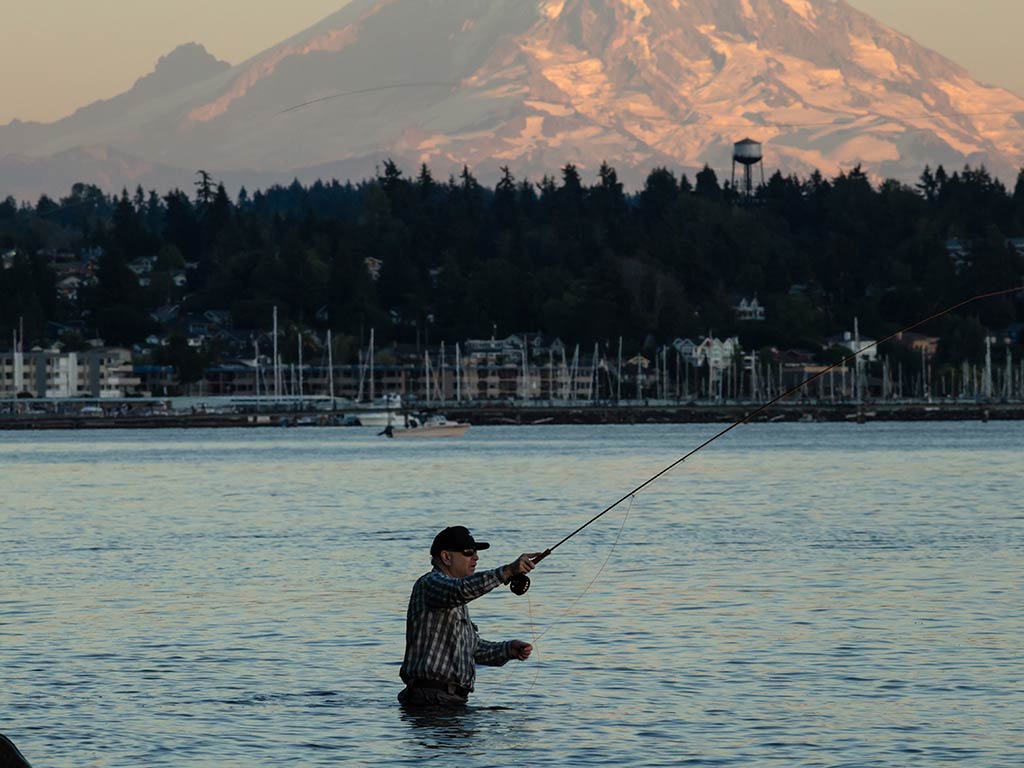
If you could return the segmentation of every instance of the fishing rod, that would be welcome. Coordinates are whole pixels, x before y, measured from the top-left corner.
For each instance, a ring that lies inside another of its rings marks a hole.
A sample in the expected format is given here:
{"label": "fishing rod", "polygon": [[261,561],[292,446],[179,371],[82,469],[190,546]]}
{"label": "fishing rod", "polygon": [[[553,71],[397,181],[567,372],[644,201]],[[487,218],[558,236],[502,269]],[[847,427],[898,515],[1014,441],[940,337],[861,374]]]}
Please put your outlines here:
{"label": "fishing rod", "polygon": [[[736,428],[750,421],[780,401],[819,379],[827,373],[853,360],[859,355],[893,339],[976,301],[1002,296],[1024,291],[1024,286],[976,295],[897,331],[854,352],[770,400],[711,437],[654,475],[607,507],[552,546],[532,559],[535,565],[549,556],[558,548],[605,515],[701,450]],[[510,580],[509,587],[515,595],[524,595],[530,587],[530,578],[525,574],[517,574]]]}

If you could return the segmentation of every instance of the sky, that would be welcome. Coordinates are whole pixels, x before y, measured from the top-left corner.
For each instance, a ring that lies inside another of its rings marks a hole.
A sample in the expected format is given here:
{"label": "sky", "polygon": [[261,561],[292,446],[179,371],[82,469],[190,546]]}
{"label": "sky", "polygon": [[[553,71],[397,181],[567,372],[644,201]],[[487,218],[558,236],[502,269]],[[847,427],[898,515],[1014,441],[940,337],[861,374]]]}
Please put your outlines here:
{"label": "sky", "polygon": [[[157,59],[185,42],[199,42],[218,58],[235,65],[315,23],[346,4],[346,0],[290,0],[285,4],[260,0],[58,0],[32,3],[6,0],[0,23],[0,125],[15,119],[51,122],[99,99],[109,98],[129,89],[136,80],[152,71]],[[1024,96],[1024,56],[1021,52],[1020,32],[1024,27],[1024,1],[1012,0],[849,0],[850,4],[962,65],[983,82],[1004,87]]]}

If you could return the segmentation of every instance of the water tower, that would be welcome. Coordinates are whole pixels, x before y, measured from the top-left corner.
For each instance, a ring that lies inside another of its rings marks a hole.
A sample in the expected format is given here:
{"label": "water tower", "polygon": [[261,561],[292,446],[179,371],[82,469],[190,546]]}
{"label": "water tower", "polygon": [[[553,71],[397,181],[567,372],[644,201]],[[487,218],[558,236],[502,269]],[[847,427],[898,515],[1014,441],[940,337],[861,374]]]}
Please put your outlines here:
{"label": "water tower", "polygon": [[736,163],[742,164],[744,170],[742,186],[739,191],[741,197],[752,199],[754,194],[753,177],[754,165],[760,168],[761,185],[764,185],[764,174],[762,148],[761,143],[748,138],[734,144],[732,179],[733,190],[737,188],[736,175]]}

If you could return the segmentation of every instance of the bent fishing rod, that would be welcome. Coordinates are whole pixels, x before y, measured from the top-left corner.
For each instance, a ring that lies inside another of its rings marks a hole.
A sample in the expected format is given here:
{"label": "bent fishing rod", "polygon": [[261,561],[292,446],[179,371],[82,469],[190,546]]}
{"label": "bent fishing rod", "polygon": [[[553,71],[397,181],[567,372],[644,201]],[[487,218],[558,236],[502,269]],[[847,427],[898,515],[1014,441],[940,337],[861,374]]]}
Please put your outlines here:
{"label": "bent fishing rod", "polygon": [[[930,322],[955,311],[960,308],[981,300],[1023,292],[1024,286],[976,295],[897,331],[856,351],[773,398],[720,431],[654,475],[607,507],[552,546],[533,558],[534,565],[549,557],[554,551],[586,528],[706,447],[739,426],[749,422],[779,402],[819,379],[829,372],[845,365],[861,354]],[[531,585],[530,578],[525,574],[516,574],[509,583],[510,590],[517,595],[524,595]]]}

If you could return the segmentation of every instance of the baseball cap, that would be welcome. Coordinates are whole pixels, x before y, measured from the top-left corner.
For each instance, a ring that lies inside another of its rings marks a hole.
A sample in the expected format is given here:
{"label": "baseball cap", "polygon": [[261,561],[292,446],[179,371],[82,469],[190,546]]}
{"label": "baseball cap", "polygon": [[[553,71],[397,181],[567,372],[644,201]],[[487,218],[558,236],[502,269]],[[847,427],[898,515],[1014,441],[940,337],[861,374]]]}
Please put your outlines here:
{"label": "baseball cap", "polygon": [[475,541],[469,530],[463,526],[451,526],[445,528],[435,536],[430,551],[432,556],[437,556],[442,550],[457,551],[468,549],[484,550],[490,548],[490,543]]}

